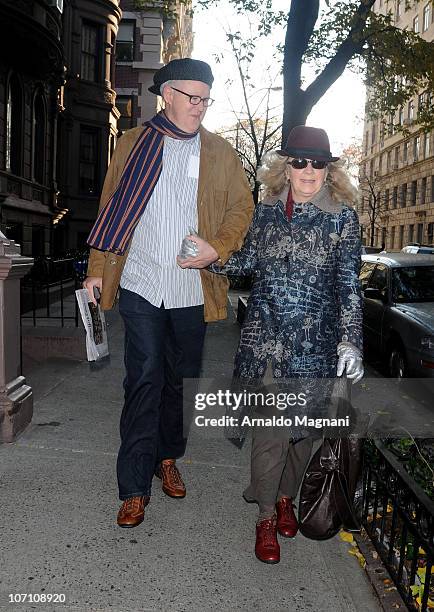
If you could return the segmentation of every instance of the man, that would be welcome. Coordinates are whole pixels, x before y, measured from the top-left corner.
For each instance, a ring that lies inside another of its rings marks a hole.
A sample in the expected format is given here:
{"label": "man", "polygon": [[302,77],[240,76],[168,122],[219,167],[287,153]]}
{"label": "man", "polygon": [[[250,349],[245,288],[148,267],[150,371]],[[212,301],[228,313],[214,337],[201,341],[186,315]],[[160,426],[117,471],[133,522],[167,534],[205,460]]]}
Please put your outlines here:
{"label": "man", "polygon": [[[199,377],[206,322],[225,318],[227,305],[227,281],[204,269],[214,261],[224,262],[241,246],[252,216],[253,205],[249,185],[237,155],[228,142],[200,127],[211,100],[209,96],[213,80],[211,69],[205,62],[186,58],[172,61],[154,74],[154,83],[148,90],[163,97],[166,109],[143,126],[131,129],[119,140],[104,183],[99,214],[88,240],[91,250],[87,277],[83,284],[94,301],[94,287],[101,291],[100,305],[104,309],[111,308],[120,285],[119,309],[125,325],[125,401],[120,424],[121,443],[117,464],[119,496],[123,502],[117,520],[119,527],[134,527],[143,521],[145,508],[150,499],[153,474],[161,478],[163,491],[173,498],[183,498],[187,491],[175,462],[184,452],[182,379]],[[197,245],[197,256],[176,261],[180,246],[190,227],[197,228],[199,236],[189,236]]]}

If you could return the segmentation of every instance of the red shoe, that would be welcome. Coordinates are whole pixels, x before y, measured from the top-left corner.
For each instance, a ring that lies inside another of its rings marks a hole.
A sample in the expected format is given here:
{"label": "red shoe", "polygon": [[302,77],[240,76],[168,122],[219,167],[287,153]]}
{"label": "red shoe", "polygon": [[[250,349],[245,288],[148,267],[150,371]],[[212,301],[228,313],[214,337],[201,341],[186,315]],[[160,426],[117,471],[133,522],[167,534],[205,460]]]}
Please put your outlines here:
{"label": "red shoe", "polygon": [[257,558],[264,563],[273,564],[280,562],[280,547],[277,538],[276,517],[272,518],[263,520],[256,525],[256,536],[255,553]]}
{"label": "red shoe", "polygon": [[291,538],[295,536],[298,530],[298,523],[294,511],[294,505],[292,502],[292,498],[287,497],[283,497],[276,503],[277,519],[277,529],[280,535],[287,538]]}

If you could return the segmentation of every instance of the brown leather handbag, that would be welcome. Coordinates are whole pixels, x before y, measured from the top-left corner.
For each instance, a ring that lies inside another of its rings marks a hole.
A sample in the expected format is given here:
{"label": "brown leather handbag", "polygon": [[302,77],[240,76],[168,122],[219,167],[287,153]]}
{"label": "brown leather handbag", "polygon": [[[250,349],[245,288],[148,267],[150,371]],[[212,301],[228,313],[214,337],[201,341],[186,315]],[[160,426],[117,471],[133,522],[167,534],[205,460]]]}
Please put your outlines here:
{"label": "brown leather handbag", "polygon": [[[324,437],[321,446],[312,457],[305,473],[300,491],[299,508],[299,530],[306,537],[316,540],[323,540],[331,538],[343,527],[350,531],[360,531],[360,525],[355,512],[353,504],[354,495],[361,466],[362,446],[362,440],[351,433],[346,432],[345,437]],[[350,422],[355,423],[355,412],[349,399],[350,389],[347,382],[340,387],[345,391],[335,398],[333,410],[337,417],[341,416],[350,415]]]}

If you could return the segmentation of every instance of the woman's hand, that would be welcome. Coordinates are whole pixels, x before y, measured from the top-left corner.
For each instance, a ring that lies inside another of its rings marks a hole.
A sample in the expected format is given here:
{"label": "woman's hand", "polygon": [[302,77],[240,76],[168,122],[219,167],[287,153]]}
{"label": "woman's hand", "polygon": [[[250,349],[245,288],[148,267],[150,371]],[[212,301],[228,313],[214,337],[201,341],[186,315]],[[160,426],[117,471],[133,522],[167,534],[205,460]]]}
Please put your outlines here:
{"label": "woman's hand", "polygon": [[337,366],[337,376],[340,377],[345,372],[347,377],[353,381],[353,384],[361,380],[364,374],[362,355],[359,349],[350,342],[342,342],[338,344],[337,351],[339,358]]}

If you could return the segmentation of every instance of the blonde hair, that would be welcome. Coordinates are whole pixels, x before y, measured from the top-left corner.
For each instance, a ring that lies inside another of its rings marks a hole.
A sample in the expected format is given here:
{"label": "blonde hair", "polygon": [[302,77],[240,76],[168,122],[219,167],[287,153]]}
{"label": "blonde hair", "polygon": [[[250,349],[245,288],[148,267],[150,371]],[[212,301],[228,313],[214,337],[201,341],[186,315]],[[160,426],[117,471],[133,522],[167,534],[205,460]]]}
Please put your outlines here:
{"label": "blonde hair", "polygon": [[[288,182],[285,172],[288,156],[279,155],[276,151],[269,151],[263,158],[257,173],[257,179],[262,185],[262,195],[266,197],[279,195],[281,193]],[[328,185],[332,199],[337,202],[344,202],[350,205],[355,205],[358,200],[358,192],[354,185],[352,184],[348,175],[343,168],[343,163],[342,161],[328,163],[327,168],[326,184]]]}

